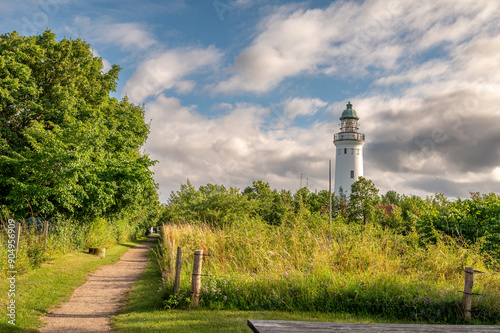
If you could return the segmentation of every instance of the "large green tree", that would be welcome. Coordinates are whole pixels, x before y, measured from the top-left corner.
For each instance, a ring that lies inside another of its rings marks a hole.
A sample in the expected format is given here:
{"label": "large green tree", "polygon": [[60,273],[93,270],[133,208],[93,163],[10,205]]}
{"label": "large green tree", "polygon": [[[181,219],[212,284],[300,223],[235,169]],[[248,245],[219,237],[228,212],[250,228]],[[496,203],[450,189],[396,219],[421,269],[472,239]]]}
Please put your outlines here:
{"label": "large green tree", "polygon": [[374,219],[376,212],[375,206],[379,203],[378,190],[372,181],[363,177],[359,177],[359,179],[352,184],[351,189],[348,206],[348,215],[351,220],[362,220],[365,224],[369,221]]}
{"label": "large green tree", "polygon": [[51,217],[56,215],[87,220],[101,216],[113,218],[127,214],[144,214],[144,206],[157,207],[156,185],[148,168],[154,164],[150,158],[139,152],[149,133],[149,127],[144,121],[144,109],[131,103],[126,98],[120,101],[109,96],[115,90],[120,68],[115,65],[105,73],[101,58],[95,57],[89,44],[79,39],[63,39],[58,41],[53,33],[48,30],[39,36],[24,37],[15,32],[0,36],[0,204],[18,217],[25,217],[30,215]]}

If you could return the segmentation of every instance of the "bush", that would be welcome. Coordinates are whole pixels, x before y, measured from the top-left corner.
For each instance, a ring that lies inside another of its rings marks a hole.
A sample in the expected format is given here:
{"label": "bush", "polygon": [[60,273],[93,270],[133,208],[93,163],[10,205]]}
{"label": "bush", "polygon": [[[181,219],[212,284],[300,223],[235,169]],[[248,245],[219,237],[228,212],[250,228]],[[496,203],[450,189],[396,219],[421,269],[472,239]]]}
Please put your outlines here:
{"label": "bush", "polygon": [[102,218],[96,218],[90,223],[86,232],[85,241],[85,248],[106,248],[112,245],[116,242],[114,236],[113,227],[108,223],[106,219]]}

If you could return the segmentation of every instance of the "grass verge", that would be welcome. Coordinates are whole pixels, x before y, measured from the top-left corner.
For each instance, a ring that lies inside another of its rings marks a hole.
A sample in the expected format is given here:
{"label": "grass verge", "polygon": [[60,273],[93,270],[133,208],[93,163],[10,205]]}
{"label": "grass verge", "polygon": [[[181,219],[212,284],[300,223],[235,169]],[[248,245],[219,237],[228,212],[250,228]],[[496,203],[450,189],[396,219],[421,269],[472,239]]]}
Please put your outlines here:
{"label": "grass verge", "polygon": [[81,252],[69,253],[44,264],[39,268],[22,275],[16,276],[15,287],[15,296],[16,314],[15,327],[7,323],[7,311],[9,283],[5,278],[0,282],[0,316],[2,320],[0,324],[0,332],[38,332],[37,328],[43,325],[40,318],[54,306],[69,299],[74,290],[85,282],[89,272],[95,271],[101,266],[115,263],[128,250],[147,239],[143,238],[136,241],[127,242],[107,249],[105,258],[101,258]]}
{"label": "grass verge", "polygon": [[[196,310],[165,310],[161,309],[162,302],[161,275],[154,254],[150,250],[148,266],[142,275],[136,282],[127,297],[126,305],[121,310],[119,315],[112,317],[113,326],[119,332],[174,332],[178,333],[187,332],[252,332],[247,326],[247,319],[289,320],[306,321],[326,321],[343,322],[380,323],[389,322],[382,319],[365,316],[356,316],[345,313],[293,312],[265,311]],[[398,322],[402,323],[406,321],[391,320],[392,323]],[[157,250],[155,244],[152,249]]]}
{"label": "grass verge", "polygon": [[[114,324],[118,332],[137,333],[142,332],[151,333],[155,332],[198,333],[205,332],[210,333],[223,332],[234,333],[239,332],[250,333],[251,329],[247,325],[247,319],[278,320],[305,321],[336,322],[377,323],[388,323],[390,322],[366,317],[360,317],[347,314],[308,312],[289,312],[267,311],[241,311],[219,310],[154,310],[148,311],[122,314],[114,318]],[[392,323],[398,322],[396,321],[389,321]]]}

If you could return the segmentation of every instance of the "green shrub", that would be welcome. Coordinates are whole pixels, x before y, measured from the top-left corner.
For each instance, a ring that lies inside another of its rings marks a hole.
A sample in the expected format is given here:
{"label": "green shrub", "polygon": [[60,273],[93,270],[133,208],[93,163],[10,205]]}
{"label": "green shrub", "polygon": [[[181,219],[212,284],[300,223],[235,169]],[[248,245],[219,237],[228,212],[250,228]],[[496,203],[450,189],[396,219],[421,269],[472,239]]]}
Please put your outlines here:
{"label": "green shrub", "polygon": [[107,220],[103,218],[96,218],[89,224],[88,229],[86,233],[85,240],[85,248],[98,248],[102,247],[104,248],[108,247],[112,245],[116,242],[114,236],[113,227],[109,224]]}

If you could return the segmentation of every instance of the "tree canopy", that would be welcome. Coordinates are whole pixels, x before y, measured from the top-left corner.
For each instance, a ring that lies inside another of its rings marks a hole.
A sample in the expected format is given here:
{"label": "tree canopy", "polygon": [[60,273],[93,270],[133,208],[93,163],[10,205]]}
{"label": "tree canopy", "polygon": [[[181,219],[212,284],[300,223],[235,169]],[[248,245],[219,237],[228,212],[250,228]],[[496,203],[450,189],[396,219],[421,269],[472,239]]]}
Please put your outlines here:
{"label": "tree canopy", "polygon": [[115,64],[105,73],[101,58],[95,56],[89,44],[80,39],[63,39],[58,41],[52,31],[48,30],[41,35],[25,37],[15,32],[0,36],[0,204],[11,213],[18,217],[37,216],[51,217],[56,215],[87,220],[101,216],[110,217],[138,211],[149,205],[157,205],[156,185],[149,169],[155,162],[139,151],[149,134],[149,127],[144,121],[144,108],[130,103],[126,97],[120,101],[109,95],[115,91],[120,67]]}

